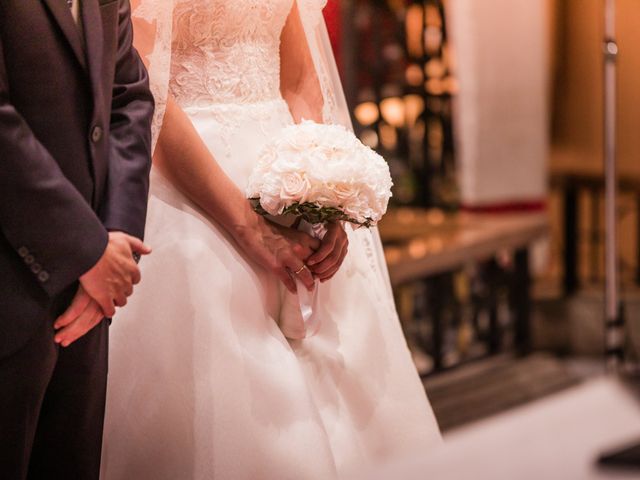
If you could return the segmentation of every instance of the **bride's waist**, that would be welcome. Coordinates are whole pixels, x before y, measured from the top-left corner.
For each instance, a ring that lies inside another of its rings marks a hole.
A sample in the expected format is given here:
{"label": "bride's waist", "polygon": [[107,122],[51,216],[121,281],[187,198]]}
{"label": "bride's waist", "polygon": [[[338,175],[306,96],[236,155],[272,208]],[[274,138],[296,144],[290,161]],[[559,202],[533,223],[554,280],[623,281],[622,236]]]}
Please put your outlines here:
{"label": "bride's waist", "polygon": [[247,115],[264,114],[266,115],[285,112],[290,115],[288,104],[279,94],[271,98],[266,98],[248,102],[233,101],[232,99],[225,99],[200,97],[196,102],[191,99],[181,99],[176,96],[176,101],[183,111],[189,114],[206,113],[210,113],[215,116],[220,115]]}
{"label": "bride's waist", "polygon": [[281,99],[279,63],[267,58],[263,51],[259,56],[253,49],[234,49],[235,54],[204,54],[197,56],[174,58],[171,69],[170,88],[173,95],[181,105],[196,106],[208,106],[212,104],[253,104]]}
{"label": "bride's waist", "polygon": [[170,90],[172,95],[178,104],[183,108],[210,108],[214,106],[225,107],[252,108],[268,102],[278,102],[283,101],[279,88],[267,88],[263,87],[253,88],[245,88],[242,86],[236,86],[236,88],[223,87],[217,88],[213,86],[209,88],[198,88],[198,86],[190,85],[187,87],[177,85],[172,82],[170,86]]}

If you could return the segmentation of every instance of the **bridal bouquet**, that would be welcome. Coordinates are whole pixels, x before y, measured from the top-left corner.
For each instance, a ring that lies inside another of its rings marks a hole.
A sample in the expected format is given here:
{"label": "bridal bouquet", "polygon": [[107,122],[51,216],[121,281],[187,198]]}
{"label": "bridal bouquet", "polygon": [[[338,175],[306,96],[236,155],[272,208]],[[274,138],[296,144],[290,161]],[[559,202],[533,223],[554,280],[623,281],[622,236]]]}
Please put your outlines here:
{"label": "bridal bouquet", "polygon": [[[341,126],[320,124],[310,121],[304,121],[300,124],[288,126],[275,138],[265,146],[249,179],[247,195],[257,212],[264,215],[297,217],[300,221],[298,228],[320,239],[325,233],[324,223],[334,221],[345,221],[360,227],[374,227],[385,213],[391,193],[392,182],[388,166],[382,157],[361,143],[352,132]],[[317,287],[310,296],[306,289],[298,284],[298,305],[293,309],[285,300],[279,326],[288,338],[301,338],[314,334],[320,321],[314,313],[317,300]]]}

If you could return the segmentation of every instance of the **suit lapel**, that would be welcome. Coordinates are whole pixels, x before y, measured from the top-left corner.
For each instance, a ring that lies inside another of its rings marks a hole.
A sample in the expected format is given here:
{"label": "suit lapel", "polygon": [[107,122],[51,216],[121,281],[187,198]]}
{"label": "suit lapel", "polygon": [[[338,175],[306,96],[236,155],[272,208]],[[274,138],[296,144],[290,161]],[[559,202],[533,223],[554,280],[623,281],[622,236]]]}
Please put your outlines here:
{"label": "suit lapel", "polygon": [[[104,107],[104,94],[102,82],[103,48],[104,46],[102,20],[98,0],[82,0],[81,7],[81,17],[86,45],[88,66],[93,96],[94,116],[94,120],[101,118],[101,112]],[[96,179],[104,179],[107,175],[107,162],[98,162],[96,156],[92,154],[92,170],[96,184],[96,188],[93,193],[93,204],[97,205],[101,196],[101,191],[99,187],[100,181]],[[102,124],[102,128],[106,130],[106,126]]]}
{"label": "suit lapel", "polygon": [[64,0],[42,0],[47,7],[58,24],[71,47],[76,57],[82,66],[86,69],[86,63],[81,35],[80,34],[69,9]]}
{"label": "suit lapel", "polygon": [[81,11],[85,39],[88,53],[87,55],[92,86],[94,94],[94,97],[98,97],[101,91],[103,55],[103,39],[102,20],[97,0],[83,0]]}

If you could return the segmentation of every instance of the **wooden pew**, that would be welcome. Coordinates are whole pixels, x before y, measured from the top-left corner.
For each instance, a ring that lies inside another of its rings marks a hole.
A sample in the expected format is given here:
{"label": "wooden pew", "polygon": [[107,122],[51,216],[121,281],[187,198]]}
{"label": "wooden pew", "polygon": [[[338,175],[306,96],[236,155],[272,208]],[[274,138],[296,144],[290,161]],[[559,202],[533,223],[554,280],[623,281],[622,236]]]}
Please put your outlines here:
{"label": "wooden pew", "polygon": [[[529,247],[537,240],[549,234],[548,216],[542,213],[496,214],[479,214],[463,213],[448,215],[436,210],[401,208],[389,212],[379,226],[392,284],[396,287],[412,282],[425,282],[432,293],[428,299],[431,316],[434,320],[433,331],[433,358],[436,371],[443,368],[443,334],[442,315],[446,306],[444,302],[445,293],[441,291],[447,275],[473,263],[490,262],[503,251],[513,252],[515,274],[510,286],[514,309],[515,346],[519,352],[526,353],[530,346],[530,296]],[[500,346],[497,339],[497,311],[491,317],[492,332],[489,347],[490,353],[498,353]]]}

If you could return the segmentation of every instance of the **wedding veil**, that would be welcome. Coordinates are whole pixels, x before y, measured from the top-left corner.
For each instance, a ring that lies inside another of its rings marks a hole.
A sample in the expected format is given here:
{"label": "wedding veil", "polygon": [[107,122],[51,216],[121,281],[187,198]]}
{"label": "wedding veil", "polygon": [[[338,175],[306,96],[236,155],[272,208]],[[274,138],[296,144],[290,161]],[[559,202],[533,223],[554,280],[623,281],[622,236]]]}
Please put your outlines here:
{"label": "wedding veil", "polygon": [[[156,108],[152,125],[153,149],[155,147],[162,123],[168,97],[173,37],[173,12],[177,0],[131,0],[135,33],[134,44],[148,67],[150,79],[150,86],[156,102]],[[327,0],[296,0],[306,37],[323,95],[323,122],[333,124],[340,124],[353,131],[350,116],[322,11]],[[370,267],[381,274],[385,281],[389,301],[393,304],[393,295],[381,241],[376,226],[360,234],[361,241],[374,243],[367,248]]]}
{"label": "wedding veil", "polygon": [[[173,12],[176,0],[132,0],[132,15],[135,28],[135,45],[149,69],[150,86],[156,102],[156,108],[152,125],[153,143],[154,149],[160,131],[168,97],[173,35]],[[322,91],[324,103],[323,110],[324,123],[340,124],[350,129],[352,128],[348,107],[344,95],[322,12],[327,0],[296,0],[308,43]]]}

